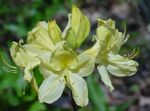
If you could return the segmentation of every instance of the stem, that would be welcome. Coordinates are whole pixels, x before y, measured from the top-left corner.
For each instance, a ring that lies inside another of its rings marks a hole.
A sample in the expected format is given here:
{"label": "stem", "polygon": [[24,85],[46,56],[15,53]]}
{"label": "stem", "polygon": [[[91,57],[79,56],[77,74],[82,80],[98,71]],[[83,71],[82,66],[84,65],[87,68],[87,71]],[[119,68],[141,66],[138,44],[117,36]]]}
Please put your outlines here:
{"label": "stem", "polygon": [[78,111],[78,107],[75,102],[73,98],[72,93],[71,94],[71,98],[72,110],[74,111]]}

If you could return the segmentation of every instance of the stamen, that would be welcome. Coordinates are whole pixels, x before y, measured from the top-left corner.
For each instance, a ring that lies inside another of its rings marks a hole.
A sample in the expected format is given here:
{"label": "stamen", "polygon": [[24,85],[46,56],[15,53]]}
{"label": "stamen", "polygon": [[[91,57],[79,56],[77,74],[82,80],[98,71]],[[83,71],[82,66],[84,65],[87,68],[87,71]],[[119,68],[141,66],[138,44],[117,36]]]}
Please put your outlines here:
{"label": "stamen", "polygon": [[17,73],[17,70],[7,69],[7,68],[3,66],[2,68],[6,71],[10,73]]}
{"label": "stamen", "polygon": [[134,58],[139,54],[140,50],[138,47],[137,49],[133,49],[133,50],[131,54],[126,54],[122,57],[125,57],[129,59],[133,59]]}
{"label": "stamen", "polygon": [[2,60],[3,63],[7,66],[13,69],[17,69],[18,68],[7,63],[3,56],[1,56]]}
{"label": "stamen", "polygon": [[129,38],[129,36],[130,35],[126,34],[127,30],[126,22],[124,20],[121,25],[125,28],[124,29],[123,36],[124,36],[122,42],[123,40],[122,45],[126,43]]}
{"label": "stamen", "polygon": [[4,58],[1,52],[0,55],[0,59],[2,62],[3,67],[2,68],[6,71],[10,73],[17,73],[17,67],[10,65]]}

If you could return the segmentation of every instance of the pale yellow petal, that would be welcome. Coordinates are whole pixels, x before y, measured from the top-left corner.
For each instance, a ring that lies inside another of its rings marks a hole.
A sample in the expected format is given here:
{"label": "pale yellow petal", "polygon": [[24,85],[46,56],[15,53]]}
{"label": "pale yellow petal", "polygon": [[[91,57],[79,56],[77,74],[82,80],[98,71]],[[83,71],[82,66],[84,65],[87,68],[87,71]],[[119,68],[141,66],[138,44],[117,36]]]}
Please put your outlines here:
{"label": "pale yellow petal", "polygon": [[41,61],[37,58],[33,58],[29,59],[28,63],[25,67],[24,72],[25,73],[24,76],[25,79],[30,82],[32,78],[33,74],[33,70],[36,66],[40,65]]}
{"label": "pale yellow petal", "polygon": [[58,75],[53,74],[52,73],[49,77],[44,80],[39,88],[38,93],[38,98],[40,102],[51,103],[52,103],[59,99],[61,96],[65,87],[65,82],[63,77],[59,77]]}
{"label": "pale yellow petal", "polygon": [[25,74],[24,76],[26,80],[28,80],[30,82],[32,78],[33,73],[32,70],[42,62],[38,59],[39,58],[33,57],[24,51],[23,47],[21,46],[19,46],[19,44],[15,42],[13,42],[11,47],[10,49],[10,53],[12,58],[16,65],[18,65],[20,67],[25,68],[24,70]]}
{"label": "pale yellow petal", "polygon": [[75,30],[70,29],[70,31],[69,29],[65,37],[66,41],[66,44],[73,49],[77,48],[77,40],[76,35],[74,31]]}
{"label": "pale yellow petal", "polygon": [[77,35],[77,46],[80,47],[80,46],[87,37],[90,31],[90,23],[87,17],[86,16],[82,16],[81,19],[80,24]]}
{"label": "pale yellow petal", "polygon": [[57,44],[56,44],[54,52],[52,54],[50,61],[50,65],[54,70],[59,71],[66,69],[74,69],[77,65],[77,58],[76,54],[73,50],[68,47],[64,46],[64,42],[62,42],[64,41],[60,42]]}
{"label": "pale yellow petal", "polygon": [[138,64],[136,61],[131,60],[127,58],[125,58],[119,55],[114,55],[116,54],[109,53],[108,55],[108,59],[109,65],[107,66],[107,70],[112,74],[116,76],[120,76],[118,77],[123,76],[130,76],[136,73],[137,72],[137,68]]}
{"label": "pale yellow petal", "polygon": [[38,45],[39,46],[43,48],[45,48],[45,50],[53,50],[54,44],[49,35],[48,30],[48,24],[45,22],[39,22],[36,27],[29,32],[28,34],[27,43],[32,44]]}
{"label": "pale yellow petal", "polygon": [[118,53],[122,45],[127,41],[128,37],[128,34],[126,37],[125,33],[119,32],[117,28],[115,26],[115,22],[112,20],[111,19],[105,20],[98,19],[98,26],[96,32],[97,33],[96,40],[100,41],[100,42],[103,47],[103,49],[101,49],[101,53],[109,53],[107,52],[112,51],[114,53]]}
{"label": "pale yellow petal", "polygon": [[82,106],[82,107],[87,105],[89,100],[88,99],[88,91],[87,86],[85,81],[81,76],[74,74],[68,74],[66,78],[66,81],[68,86],[71,90],[73,97],[73,98],[75,101],[77,105]]}
{"label": "pale yellow petal", "polygon": [[93,57],[94,58],[96,58],[101,48],[100,42],[98,40],[92,47],[87,50],[84,51],[83,54],[87,54]]}
{"label": "pale yellow petal", "polygon": [[95,58],[87,54],[80,54],[78,57],[78,67],[75,69],[71,71],[75,74],[81,75],[80,76],[84,77],[89,75],[93,72],[95,64]]}
{"label": "pale yellow petal", "polygon": [[78,34],[78,30],[79,28],[82,15],[81,11],[75,6],[73,6],[72,9],[72,20],[71,21],[72,27],[76,34],[77,32]]}
{"label": "pale yellow petal", "polygon": [[110,91],[112,91],[114,89],[111,82],[110,78],[105,66],[98,66],[97,68],[99,73],[101,77],[101,81],[102,80],[104,84],[108,86]]}
{"label": "pale yellow petal", "polygon": [[68,23],[63,33],[63,37],[65,38],[67,44],[73,49],[79,48],[80,46],[84,41],[87,37],[89,33],[90,29],[90,23],[87,17],[82,13],[81,12],[76,6],[73,6],[72,10],[72,14],[69,14],[68,17]]}
{"label": "pale yellow petal", "polygon": [[54,19],[52,22],[51,20],[48,24],[48,32],[50,36],[50,37],[54,44],[58,43],[57,42],[61,41],[63,37],[62,38],[62,33],[59,27],[56,23]]}
{"label": "pale yellow petal", "polygon": [[34,57],[38,57],[42,59],[44,55],[49,55],[47,54],[51,55],[51,51],[45,49],[45,48],[38,45],[32,44],[27,44],[23,45],[24,50],[30,55]]}
{"label": "pale yellow petal", "polygon": [[44,78],[47,78],[51,73],[52,75],[52,71],[48,69],[45,65],[41,64],[39,67],[39,70],[41,74],[42,74]]}

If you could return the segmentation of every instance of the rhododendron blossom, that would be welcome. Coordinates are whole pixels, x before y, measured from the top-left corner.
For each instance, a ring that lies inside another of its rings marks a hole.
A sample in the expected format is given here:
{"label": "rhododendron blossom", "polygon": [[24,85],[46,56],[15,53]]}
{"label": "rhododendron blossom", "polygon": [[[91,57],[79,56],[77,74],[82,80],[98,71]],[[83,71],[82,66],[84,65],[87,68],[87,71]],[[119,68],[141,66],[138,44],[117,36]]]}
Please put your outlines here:
{"label": "rhododendron blossom", "polygon": [[[88,103],[88,91],[86,83],[87,82],[83,79],[91,74],[92,74],[96,64],[102,80],[112,91],[113,88],[109,75],[109,73],[119,77],[132,75],[136,73],[138,64],[136,61],[131,60],[131,58],[127,56],[122,56],[118,53],[122,45],[127,41],[128,37],[124,34],[118,31],[115,27],[114,21],[110,19],[105,21],[98,19],[98,25],[95,37],[96,41],[94,45],[86,50],[80,52],[76,49],[79,49],[88,36],[90,31],[90,23],[88,17],[83,14],[76,6],[73,6],[72,13],[68,15],[68,23],[62,32],[55,20],[49,21],[50,22],[40,21],[28,34],[27,41],[24,42],[20,39],[19,43],[13,42],[10,50],[11,56],[16,65],[24,69],[24,79],[31,83],[34,87],[38,93],[38,98],[40,102],[50,103],[54,102],[60,98],[66,86],[70,89],[72,94],[73,98],[77,105],[82,106],[86,106]],[[33,69],[38,67],[41,74],[44,78],[42,82],[38,87],[35,76]]]}

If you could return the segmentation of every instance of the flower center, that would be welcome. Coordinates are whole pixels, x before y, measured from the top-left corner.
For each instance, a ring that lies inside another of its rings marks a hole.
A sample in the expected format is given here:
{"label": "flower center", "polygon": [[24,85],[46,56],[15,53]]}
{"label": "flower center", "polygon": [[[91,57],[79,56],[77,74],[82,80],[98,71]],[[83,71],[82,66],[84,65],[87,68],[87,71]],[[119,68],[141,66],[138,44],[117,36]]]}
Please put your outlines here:
{"label": "flower center", "polygon": [[55,51],[52,55],[50,62],[51,67],[55,70],[58,71],[64,70],[67,69],[73,69],[77,67],[77,58],[76,54],[72,51],[62,48],[60,49],[62,50],[58,49],[60,50],[55,50]]}

